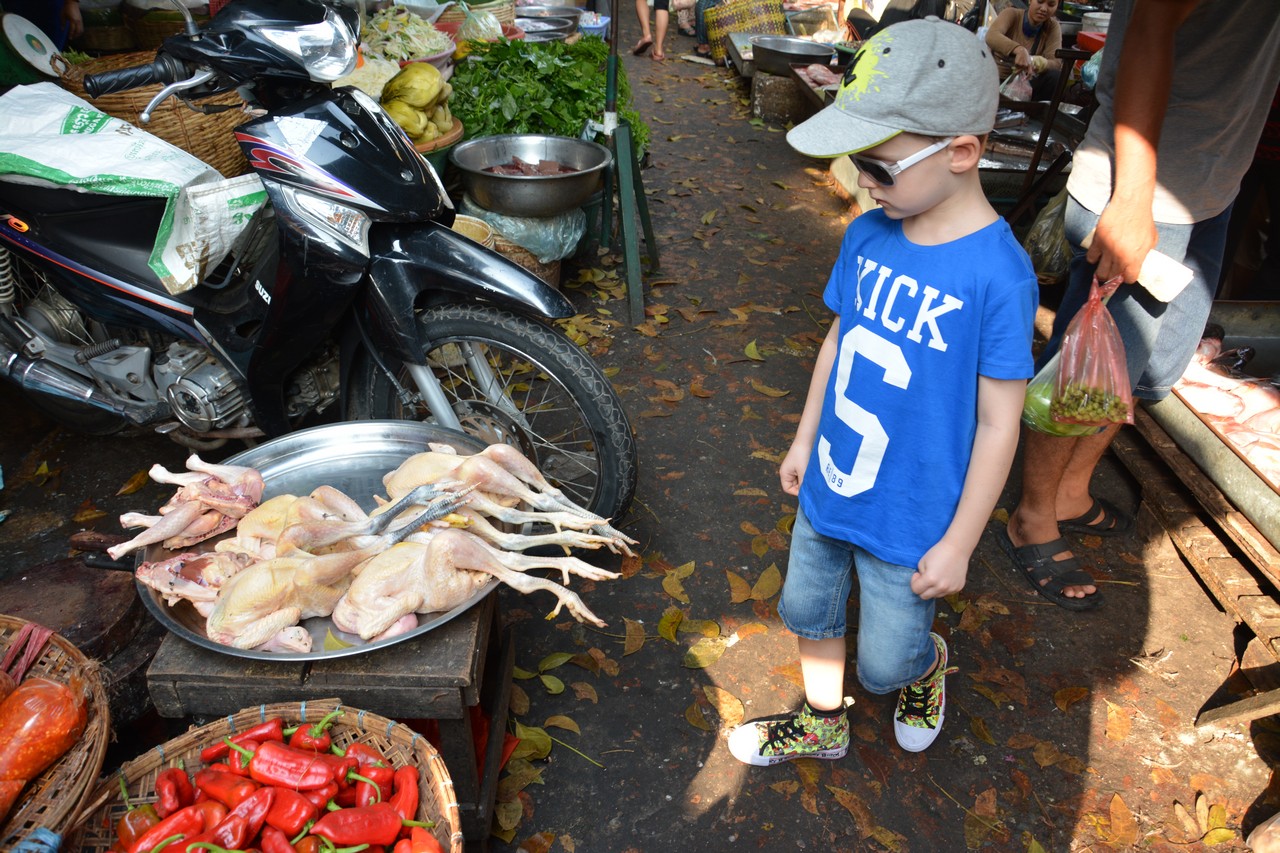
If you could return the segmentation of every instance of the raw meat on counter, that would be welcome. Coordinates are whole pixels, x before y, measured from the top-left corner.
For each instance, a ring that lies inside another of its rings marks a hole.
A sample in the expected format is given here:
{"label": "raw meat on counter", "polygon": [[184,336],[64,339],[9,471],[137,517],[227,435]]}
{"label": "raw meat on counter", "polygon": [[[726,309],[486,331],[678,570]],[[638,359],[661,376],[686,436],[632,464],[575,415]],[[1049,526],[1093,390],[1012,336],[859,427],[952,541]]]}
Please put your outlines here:
{"label": "raw meat on counter", "polygon": [[1174,389],[1187,405],[1201,416],[1244,458],[1275,486],[1280,486],[1280,390],[1272,380],[1249,375],[1243,371],[1255,353],[1251,346],[1222,350],[1224,330],[1211,324],[1200,343],[1191,363]]}

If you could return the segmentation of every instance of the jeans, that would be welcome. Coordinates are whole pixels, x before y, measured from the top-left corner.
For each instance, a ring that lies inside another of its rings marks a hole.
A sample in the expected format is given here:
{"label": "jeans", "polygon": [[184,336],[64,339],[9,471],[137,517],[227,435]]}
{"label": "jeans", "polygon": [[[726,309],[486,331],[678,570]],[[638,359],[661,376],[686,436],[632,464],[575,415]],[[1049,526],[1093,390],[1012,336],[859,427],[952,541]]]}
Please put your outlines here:
{"label": "jeans", "polygon": [[706,10],[720,4],[724,0],[696,0],[694,5],[695,15],[695,38],[698,45],[705,45],[709,44],[709,35],[707,25],[705,21],[705,14]]}
{"label": "jeans", "polygon": [[934,662],[935,648],[929,636],[934,618],[935,601],[922,599],[910,590],[910,580],[915,569],[884,562],[858,546],[817,533],[800,510],[794,526],[788,567],[778,610],[785,627],[799,637],[815,640],[843,637],[846,632],[846,613],[854,569],[858,578],[859,612],[856,648],[858,681],[872,694],[886,694],[905,686],[925,675]]}
{"label": "jeans", "polygon": [[[1139,284],[1122,284],[1106,303],[1123,341],[1134,398],[1162,400],[1185,371],[1201,338],[1219,280],[1230,208],[1212,218],[1186,226],[1156,222],[1159,251],[1191,268],[1193,280],[1169,303],[1160,302]],[[1037,371],[1056,353],[1067,324],[1086,302],[1096,265],[1088,263],[1081,242],[1095,227],[1099,217],[1068,196],[1064,230],[1073,251],[1067,287],[1055,319],[1051,338],[1036,364]]]}

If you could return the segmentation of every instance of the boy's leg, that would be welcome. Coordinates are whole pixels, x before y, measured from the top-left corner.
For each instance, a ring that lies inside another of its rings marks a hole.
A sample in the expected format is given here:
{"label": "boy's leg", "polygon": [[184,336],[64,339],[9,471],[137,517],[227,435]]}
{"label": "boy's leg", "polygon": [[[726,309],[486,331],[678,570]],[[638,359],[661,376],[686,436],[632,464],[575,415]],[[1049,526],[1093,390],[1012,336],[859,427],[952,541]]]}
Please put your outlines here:
{"label": "boy's leg", "polygon": [[894,731],[900,746],[910,751],[920,751],[932,743],[941,729],[945,708],[945,677],[948,673],[946,643],[931,630],[935,612],[935,601],[922,599],[910,590],[912,568],[885,562],[861,548],[854,548],[859,588],[859,604],[857,646],[858,679],[869,692],[882,695],[898,690],[899,696],[894,718]]}
{"label": "boy's leg", "polygon": [[817,534],[800,511],[794,526],[788,567],[778,611],[785,626],[798,636],[807,700],[797,712],[749,721],[731,732],[728,746],[735,757],[748,764],[767,765],[802,757],[836,759],[847,754],[849,736],[847,716],[842,696],[845,649],[845,616],[852,577],[852,545]]}

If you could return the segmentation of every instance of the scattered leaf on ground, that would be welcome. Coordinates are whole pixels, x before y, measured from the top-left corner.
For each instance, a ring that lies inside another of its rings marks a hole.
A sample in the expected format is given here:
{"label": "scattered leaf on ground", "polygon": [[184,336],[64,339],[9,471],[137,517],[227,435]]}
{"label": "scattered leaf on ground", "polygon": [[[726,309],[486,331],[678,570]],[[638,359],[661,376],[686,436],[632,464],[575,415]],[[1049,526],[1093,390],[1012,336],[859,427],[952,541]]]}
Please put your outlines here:
{"label": "scattered leaf on ground", "polygon": [[747,344],[744,350],[744,354],[750,359],[758,361],[765,361],[764,357],[759,352],[756,341],[754,340]]}
{"label": "scattered leaf on ground", "polygon": [[518,685],[512,684],[509,702],[509,708],[511,713],[518,716],[528,713],[530,706],[530,701],[527,693]]}
{"label": "scattered leaf on ground", "polygon": [[733,729],[741,723],[744,715],[744,709],[741,701],[728,691],[712,685],[703,686],[703,692],[710,704],[715,708],[721,719],[722,727],[726,729]]}
{"label": "scattered leaf on ground", "polygon": [[662,586],[664,591],[670,596],[678,601],[686,604],[690,604],[690,599],[685,591],[680,578],[674,573],[669,573],[662,579]]}
{"label": "scattered leaf on ground", "polygon": [[727,640],[721,636],[714,638],[704,638],[697,641],[685,654],[682,663],[686,668],[704,668],[716,662],[723,654],[727,647]]}
{"label": "scattered leaf on ground", "polygon": [[146,485],[149,481],[148,471],[144,469],[138,471],[130,477],[130,479],[116,492],[116,496],[121,496],[134,494]]}
{"label": "scattered leaf on ground", "polygon": [[1080,686],[1063,688],[1055,692],[1054,697],[1055,704],[1060,711],[1066,712],[1070,706],[1083,699],[1088,696],[1089,692],[1088,688]]}
{"label": "scattered leaf on ground", "polygon": [[1128,738],[1131,728],[1132,722],[1125,709],[1106,700],[1107,709],[1106,737],[1114,741],[1123,741]]}
{"label": "scattered leaf on ground", "polygon": [[680,623],[679,630],[682,633],[686,633],[699,634],[705,637],[713,638],[720,636],[721,632],[719,624],[713,620],[687,619]]}
{"label": "scattered leaf on ground", "polygon": [[864,802],[853,792],[827,784],[827,790],[832,793],[838,803],[850,813],[858,830],[859,836],[864,839],[869,836],[875,825],[874,817]]}
{"label": "scattered leaf on ground", "polygon": [[549,694],[556,695],[564,692],[565,688],[564,683],[558,678],[554,676],[544,674],[539,677]]}
{"label": "scattered leaf on ground", "polygon": [[791,393],[789,389],[778,389],[760,382],[753,378],[748,381],[754,390],[769,397],[778,398],[786,396]]}
{"label": "scattered leaf on ground", "polygon": [[667,608],[659,622],[658,629],[659,636],[673,643],[677,642],[677,633],[686,617],[684,611],[674,606]]}
{"label": "scattered leaf on ground", "polygon": [[72,521],[78,524],[82,524],[102,518],[106,517],[107,513],[97,508],[91,500],[86,500],[78,507],[76,512],[72,515]]}
{"label": "scattered leaf on ground", "polygon": [[795,780],[784,780],[771,784],[769,788],[789,798],[799,790],[799,782]]}
{"label": "scattered leaf on ground", "polygon": [[519,801],[510,801],[512,802],[496,803],[494,813],[495,821],[501,830],[514,830],[519,824],[523,816],[523,808]]}
{"label": "scattered leaf on ground", "polygon": [[551,738],[544,729],[524,725],[515,720],[514,727],[514,735],[521,740],[512,754],[512,759],[538,759],[545,758],[550,752],[552,745]]}
{"label": "scattered leaf on ground", "polygon": [[741,626],[737,629],[736,634],[741,641],[757,634],[763,634],[768,632],[767,626],[758,622],[752,622]]}
{"label": "scattered leaf on ground", "polygon": [[580,728],[576,722],[567,716],[561,715],[553,715],[544,722],[544,727],[552,727],[561,728],[579,734],[581,733]]}
{"label": "scattered leaf on ground", "polygon": [[556,668],[573,659],[574,655],[570,653],[559,652],[553,653],[543,658],[538,665],[538,672],[544,673]]}
{"label": "scattered leaf on ground", "polygon": [[516,665],[513,669],[513,677],[517,679],[530,679],[535,677],[539,673],[527,671]]}
{"label": "scattered leaf on ground", "polygon": [[751,590],[750,598],[759,601],[768,600],[780,590],[782,585],[782,578],[776,564],[771,564],[761,575]]}
{"label": "scattered leaf on ground", "polygon": [[1135,816],[1117,792],[1112,798],[1109,806],[1111,835],[1110,842],[1114,845],[1121,848],[1128,848],[1136,844],[1139,836],[1139,830]]}
{"label": "scattered leaf on ground", "polygon": [[571,686],[577,698],[581,700],[588,700],[594,703],[598,704],[598,697],[595,688],[589,683],[578,681],[580,682],[571,682]]}
{"label": "scattered leaf on ground", "polygon": [[693,727],[706,731],[712,731],[712,727],[706,719],[704,713],[699,705],[696,701],[685,709],[685,718]]}
{"label": "scattered leaf on ground", "polygon": [[549,853],[556,840],[555,834],[547,831],[543,831],[523,840],[517,849],[517,853]]}
{"label": "scattered leaf on ground", "polygon": [[990,732],[984,719],[978,716],[970,716],[970,728],[975,737],[982,741],[991,745],[996,745],[995,741]]}
{"label": "scattered leaf on ground", "polygon": [[726,570],[725,574],[729,583],[731,602],[735,604],[745,602],[751,598],[752,587],[742,576],[734,572]]}
{"label": "scattered leaf on ground", "polygon": [[645,630],[643,625],[636,621],[628,618],[624,618],[625,630],[625,638],[624,642],[623,657],[638,651],[642,648],[645,640]]}

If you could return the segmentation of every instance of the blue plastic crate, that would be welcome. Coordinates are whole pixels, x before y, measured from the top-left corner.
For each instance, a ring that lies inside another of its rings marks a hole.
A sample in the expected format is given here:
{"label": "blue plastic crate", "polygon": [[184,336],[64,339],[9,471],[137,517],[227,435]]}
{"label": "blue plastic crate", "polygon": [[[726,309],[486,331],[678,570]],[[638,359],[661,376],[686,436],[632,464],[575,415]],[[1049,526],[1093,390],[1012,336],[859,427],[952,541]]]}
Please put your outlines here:
{"label": "blue plastic crate", "polygon": [[579,30],[586,35],[593,35],[602,38],[607,38],[610,21],[610,16],[600,16],[598,24],[589,25],[580,23]]}

